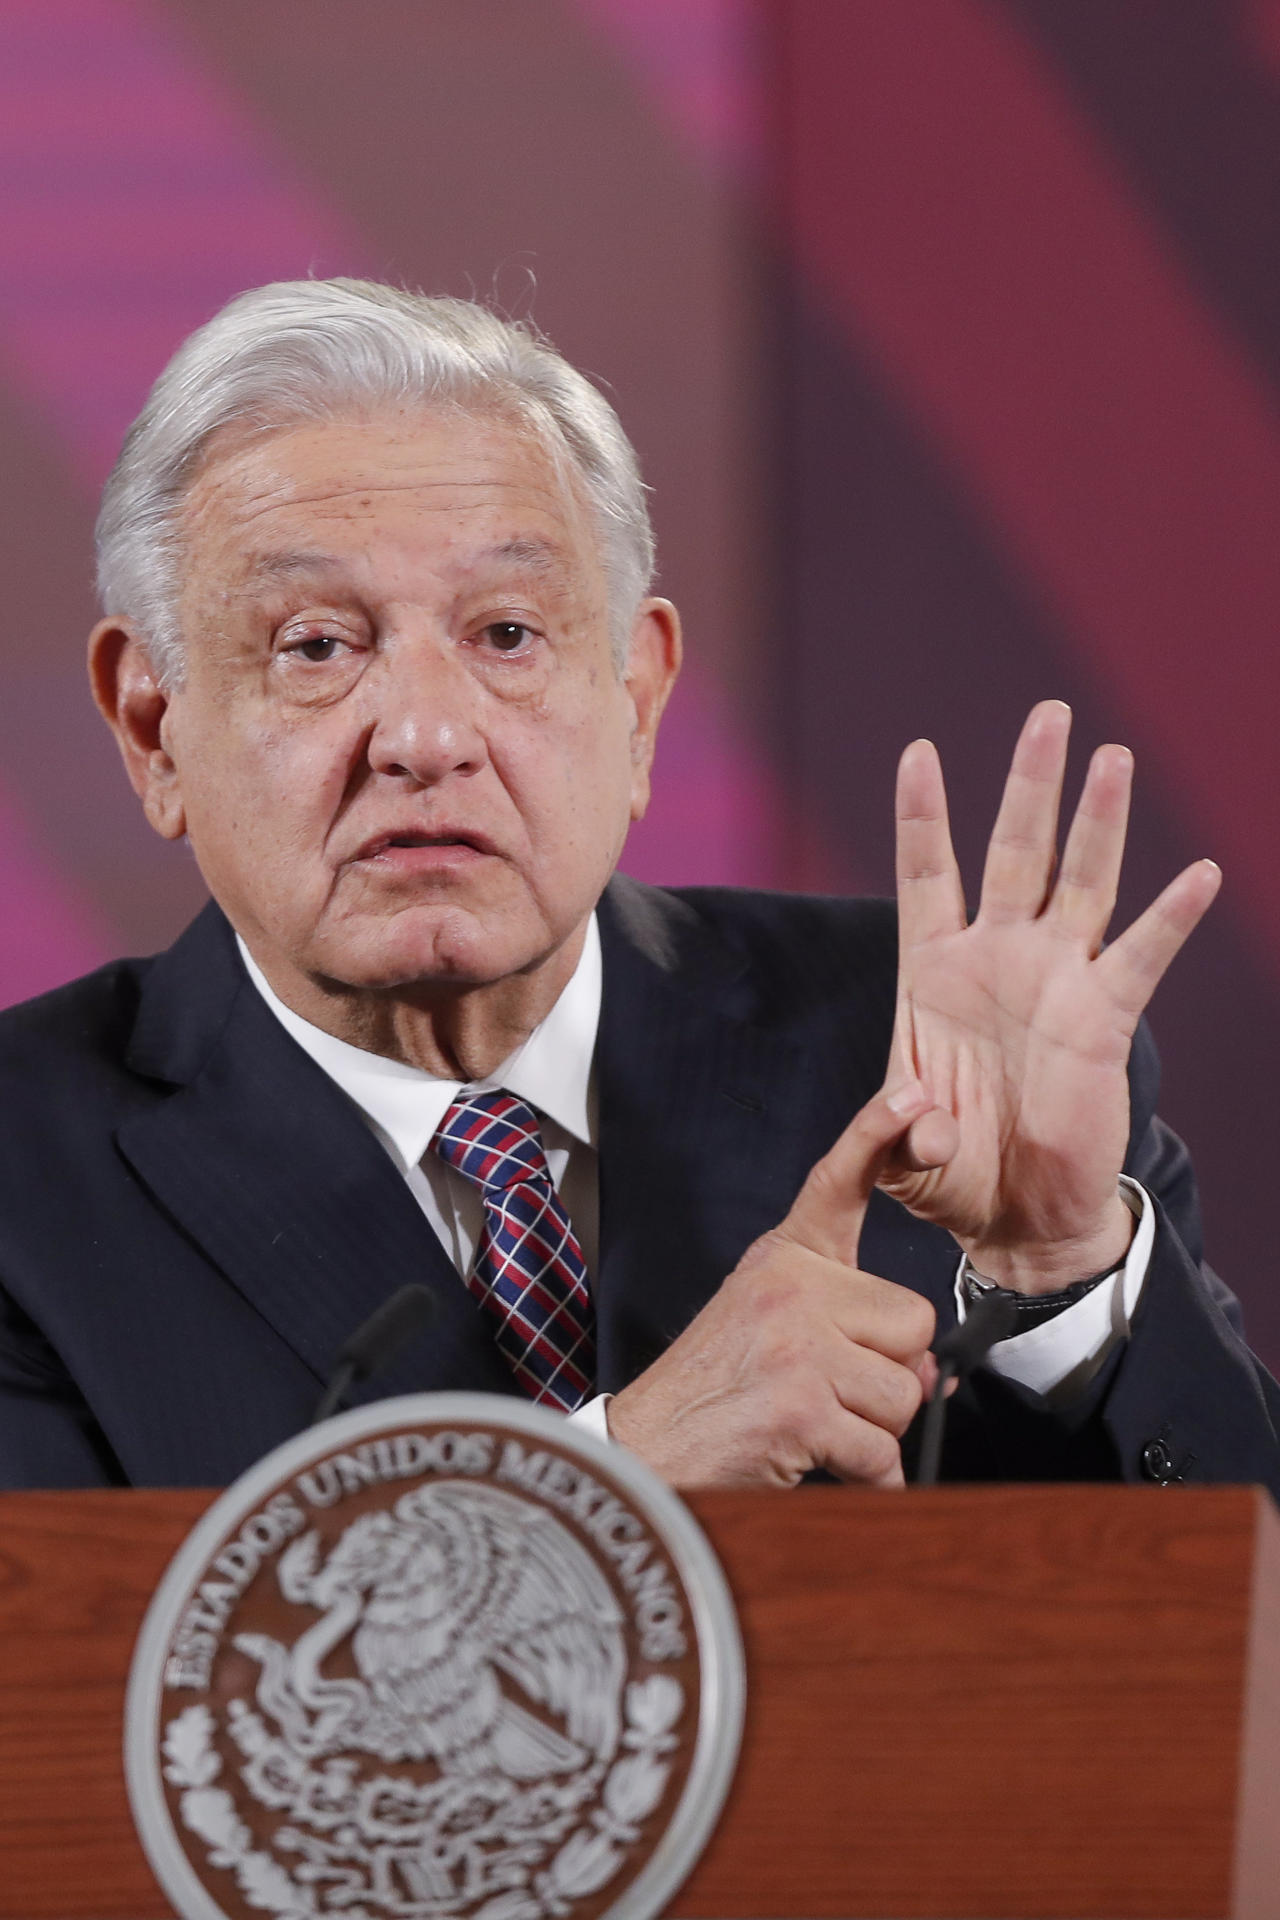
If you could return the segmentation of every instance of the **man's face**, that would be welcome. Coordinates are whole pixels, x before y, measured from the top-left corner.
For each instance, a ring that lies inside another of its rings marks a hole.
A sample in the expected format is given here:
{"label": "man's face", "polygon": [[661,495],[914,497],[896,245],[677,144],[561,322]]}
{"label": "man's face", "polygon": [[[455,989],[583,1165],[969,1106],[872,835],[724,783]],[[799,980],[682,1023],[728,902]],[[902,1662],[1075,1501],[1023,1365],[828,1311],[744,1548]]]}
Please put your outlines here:
{"label": "man's face", "polygon": [[290,429],[214,451],[185,502],[182,527],[187,558],[180,612],[188,665],[161,716],[142,786],[150,817],[163,832],[187,832],[207,883],[285,999],[325,982],[358,988],[489,984],[577,952],[583,928],[647,795],[652,741],[675,654],[662,608],[641,618],[630,669],[620,678],[611,660],[604,571],[589,511],[534,435],[500,418],[413,411]]}

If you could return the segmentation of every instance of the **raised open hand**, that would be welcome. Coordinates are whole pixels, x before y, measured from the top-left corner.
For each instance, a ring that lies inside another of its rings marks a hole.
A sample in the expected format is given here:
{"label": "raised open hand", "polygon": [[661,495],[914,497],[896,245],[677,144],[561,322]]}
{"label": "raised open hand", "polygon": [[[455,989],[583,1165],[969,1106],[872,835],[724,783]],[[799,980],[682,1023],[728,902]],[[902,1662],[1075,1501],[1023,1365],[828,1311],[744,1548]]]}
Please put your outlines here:
{"label": "raised open hand", "polygon": [[902,1154],[879,1182],[913,1212],[951,1230],[981,1273],[1027,1293],[1049,1293],[1122,1257],[1133,1223],[1116,1190],[1128,1134],[1127,1060],[1134,1029],[1158,981],[1217,893],[1221,872],[1207,859],[1191,865],[1104,951],[1101,945],[1113,910],[1127,824],[1133,758],[1123,746],[1102,746],[1094,754],[1059,867],[1056,862],[1057,824],[1071,713],[1061,702],[1048,701],[1033,709],[1019,739],[988,852],[978,913],[969,925],[949,830],[941,767],[933,745],[918,740],[903,753],[898,782],[898,869],[901,947],[897,1017],[887,1086],[923,1081],[938,1107],[914,1125]]}

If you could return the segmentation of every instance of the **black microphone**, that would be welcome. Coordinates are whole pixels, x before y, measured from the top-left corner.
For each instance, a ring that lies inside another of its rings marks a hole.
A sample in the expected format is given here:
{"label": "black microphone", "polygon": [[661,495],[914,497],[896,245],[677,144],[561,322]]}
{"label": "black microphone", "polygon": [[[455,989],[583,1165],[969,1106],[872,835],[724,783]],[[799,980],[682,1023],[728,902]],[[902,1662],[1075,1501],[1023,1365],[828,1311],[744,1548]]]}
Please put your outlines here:
{"label": "black microphone", "polygon": [[940,1338],[932,1349],[938,1364],[938,1378],[926,1412],[916,1476],[916,1486],[931,1486],[937,1483],[946,1408],[946,1388],[951,1379],[964,1376],[978,1366],[993,1345],[1012,1334],[1017,1322],[1017,1304],[1003,1292],[987,1294],[969,1306],[965,1320]]}
{"label": "black microphone", "polygon": [[438,1301],[430,1288],[420,1283],[409,1283],[385,1300],[345,1343],[338,1354],[334,1369],[309,1425],[314,1426],[332,1415],[349,1389],[387,1363],[438,1311]]}

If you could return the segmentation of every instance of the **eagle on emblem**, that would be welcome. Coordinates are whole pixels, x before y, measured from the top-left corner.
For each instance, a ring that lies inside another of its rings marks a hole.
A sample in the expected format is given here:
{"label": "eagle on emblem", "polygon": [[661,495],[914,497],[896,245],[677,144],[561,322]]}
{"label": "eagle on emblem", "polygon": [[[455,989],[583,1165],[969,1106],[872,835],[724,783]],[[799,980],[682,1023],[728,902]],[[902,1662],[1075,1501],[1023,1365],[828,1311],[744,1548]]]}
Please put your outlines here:
{"label": "eagle on emblem", "polygon": [[[486,1484],[446,1480],[406,1492],[391,1510],[363,1514],[348,1525],[325,1559],[316,1531],[298,1538],[280,1558],[276,1575],[284,1598],[321,1614],[290,1646],[258,1632],[237,1635],[235,1645],[259,1664],[256,1704],[275,1720],[290,1749],[307,1760],[358,1750],[388,1761],[431,1760],[444,1776],[465,1779],[492,1774],[528,1784],[610,1760],[617,1748],[626,1657],[621,1610],[604,1575],[574,1536],[548,1511]],[[350,1652],[324,1666],[349,1638]]]}

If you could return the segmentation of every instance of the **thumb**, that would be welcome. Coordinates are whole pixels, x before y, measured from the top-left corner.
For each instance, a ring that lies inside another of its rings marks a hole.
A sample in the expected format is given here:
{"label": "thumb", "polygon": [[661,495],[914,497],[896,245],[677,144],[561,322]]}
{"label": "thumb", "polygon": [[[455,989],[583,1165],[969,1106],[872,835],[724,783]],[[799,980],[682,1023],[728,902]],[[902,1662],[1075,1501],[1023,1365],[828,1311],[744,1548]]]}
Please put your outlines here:
{"label": "thumb", "polygon": [[933,1107],[931,1096],[919,1081],[913,1081],[897,1086],[891,1093],[882,1088],[858,1113],[828,1153],[813,1166],[792,1207],[776,1232],[823,1256],[856,1266],[858,1244],[869,1198],[895,1147],[916,1121]]}

